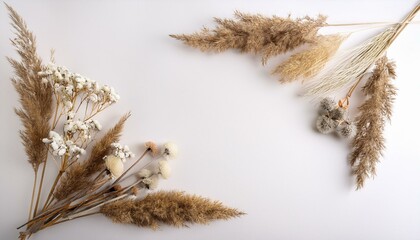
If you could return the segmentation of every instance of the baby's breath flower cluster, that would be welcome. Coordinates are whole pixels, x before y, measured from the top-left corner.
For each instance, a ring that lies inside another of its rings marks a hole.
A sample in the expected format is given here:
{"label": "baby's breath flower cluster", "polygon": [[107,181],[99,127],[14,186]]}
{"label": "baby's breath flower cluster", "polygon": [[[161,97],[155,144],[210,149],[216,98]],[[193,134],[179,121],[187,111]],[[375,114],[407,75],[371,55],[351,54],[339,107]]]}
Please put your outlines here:
{"label": "baby's breath flower cluster", "polygon": [[[49,145],[52,154],[59,157],[66,156],[69,158],[78,157],[85,152],[89,142],[93,140],[92,135],[102,129],[100,122],[91,118],[95,115],[117,101],[119,98],[112,87],[105,86],[101,86],[95,81],[76,73],[71,72],[65,67],[57,66],[53,63],[49,63],[42,71],[38,73],[42,77],[42,81],[46,84],[50,84],[56,101],[56,111],[53,123],[53,128],[48,137],[43,139],[43,142]],[[62,115],[66,117],[63,126],[61,134],[55,129]],[[132,154],[122,149],[117,153],[123,155],[122,160],[128,157]],[[85,112],[83,118],[76,117],[80,108],[84,104],[86,105],[82,108]]]}
{"label": "baby's breath flower cluster", "polygon": [[43,82],[51,84],[55,95],[60,97],[61,102],[66,109],[74,109],[75,98],[78,94],[83,93],[86,100],[98,105],[108,105],[117,102],[120,97],[113,88],[106,85],[101,86],[95,81],[76,73],[71,72],[65,67],[61,66],[57,66],[53,63],[49,63],[43,71],[39,72],[38,74],[43,77]]}
{"label": "baby's breath flower cluster", "polygon": [[63,136],[54,131],[50,131],[49,136],[48,138],[44,138],[42,141],[50,146],[52,154],[55,156],[59,156],[60,157],[66,154],[71,157],[75,156],[77,159],[80,155],[85,153],[85,149],[84,149],[80,147],[71,140],[68,140],[64,141]]}
{"label": "baby's breath flower cluster", "polygon": [[329,98],[324,98],[320,103],[320,107],[319,112],[320,116],[317,118],[316,125],[317,130],[321,133],[326,134],[332,133],[334,132],[340,136],[346,138],[350,138],[354,137],[356,130],[354,123],[350,121],[347,117],[347,110],[344,108],[339,106],[333,99]]}

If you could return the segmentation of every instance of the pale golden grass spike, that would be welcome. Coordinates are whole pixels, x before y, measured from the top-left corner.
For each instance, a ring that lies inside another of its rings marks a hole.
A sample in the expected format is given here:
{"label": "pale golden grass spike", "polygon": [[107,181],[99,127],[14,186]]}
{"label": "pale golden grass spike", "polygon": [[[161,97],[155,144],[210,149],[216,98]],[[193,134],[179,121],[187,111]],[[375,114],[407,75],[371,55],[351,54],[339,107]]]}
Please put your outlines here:
{"label": "pale golden grass spike", "polygon": [[42,70],[42,61],[37,54],[35,35],[28,29],[24,21],[13,8],[6,4],[12,24],[11,24],[15,31],[16,37],[10,41],[20,57],[19,61],[8,57],[8,60],[14,69],[15,75],[12,79],[13,84],[19,96],[21,107],[14,110],[21,120],[24,128],[20,133],[21,137],[29,162],[32,166],[36,173],[40,164],[46,160],[48,149],[41,140],[48,135],[50,128],[49,121],[52,115],[52,94],[51,87],[42,83],[42,77],[37,74]]}
{"label": "pale golden grass spike", "polygon": [[351,85],[353,83],[364,74],[375,61],[381,57],[389,46],[390,42],[396,31],[396,27],[391,27],[370,39],[353,50],[337,61],[337,63],[319,74],[317,77],[306,86],[306,96],[324,97],[329,95]]}
{"label": "pale golden grass spike", "polygon": [[205,224],[215,220],[225,220],[245,214],[233,208],[226,207],[218,201],[214,201],[195,195],[190,195],[177,191],[160,191],[155,193],[151,193],[142,200],[128,200],[130,199],[121,200],[105,205],[100,209],[100,212],[115,222],[127,224],[134,224],[140,227],[148,227],[153,229],[157,229],[161,223],[178,227],[187,226],[188,223],[196,223]]}
{"label": "pale golden grass spike", "polygon": [[350,163],[353,168],[353,173],[356,177],[357,189],[362,188],[366,179],[375,175],[376,169],[376,165],[379,161],[381,154],[385,147],[385,140],[383,134],[386,121],[390,119],[392,112],[392,106],[396,92],[396,88],[392,85],[391,80],[395,78],[395,66],[393,62],[388,62],[387,57],[383,57],[377,61],[372,77],[371,75],[362,90],[368,98],[360,107],[360,113],[356,119],[357,133],[352,143],[353,149],[350,155]]}
{"label": "pale golden grass spike", "polygon": [[311,43],[315,41],[318,29],[326,24],[326,17],[321,15],[316,18],[311,18],[307,16],[302,18],[292,19],[291,17],[283,18],[275,16],[267,17],[257,14],[246,14],[236,11],[235,14],[235,19],[226,19],[214,18],[217,25],[213,30],[205,28],[198,32],[188,35],[185,34],[169,36],[182,41],[187,45],[197,48],[205,52],[221,52],[230,49],[237,49],[241,52],[259,54],[262,56],[262,63],[265,64],[269,58],[286,52],[306,43]]}
{"label": "pale golden grass spike", "polygon": [[88,190],[92,182],[92,178],[94,174],[99,172],[105,169],[105,162],[103,157],[108,154],[111,148],[111,143],[118,142],[123,130],[124,125],[126,121],[130,116],[130,112],[121,117],[117,124],[112,128],[93,146],[92,151],[88,159],[82,162],[75,163],[67,169],[65,174],[62,178],[60,183],[57,187],[54,193],[54,197],[58,200],[64,199],[81,190]]}
{"label": "pale golden grass spike", "polygon": [[319,36],[314,44],[308,49],[304,51],[294,54],[289,58],[274,69],[272,73],[280,76],[280,82],[285,83],[290,82],[296,80],[300,78],[305,79],[311,78],[317,74],[337,51],[341,44],[348,36],[337,34],[323,36]]}

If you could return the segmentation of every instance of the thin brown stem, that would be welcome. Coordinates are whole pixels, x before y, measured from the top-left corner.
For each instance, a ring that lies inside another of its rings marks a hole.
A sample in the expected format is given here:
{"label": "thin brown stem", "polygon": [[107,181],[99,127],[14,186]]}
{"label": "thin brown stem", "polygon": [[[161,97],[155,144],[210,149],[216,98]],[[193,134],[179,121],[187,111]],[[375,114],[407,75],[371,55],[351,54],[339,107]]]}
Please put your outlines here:
{"label": "thin brown stem", "polygon": [[31,199],[29,211],[28,218],[28,222],[31,218],[33,208],[33,204],[35,195],[36,187],[37,183],[38,169],[35,172],[34,177],[34,181],[33,186]]}
{"label": "thin brown stem", "polygon": [[36,202],[33,213],[33,217],[35,217],[37,213],[39,203],[41,195],[42,189],[45,173],[47,163],[48,159],[48,154],[45,160],[42,171],[41,178],[38,191]]}
{"label": "thin brown stem", "polygon": [[146,149],[142,155],[130,166],[127,170],[123,172],[123,174],[118,177],[113,183],[112,186],[113,186],[121,180],[134,166],[140,162],[149,151],[151,151],[151,149],[149,148],[147,149]]}

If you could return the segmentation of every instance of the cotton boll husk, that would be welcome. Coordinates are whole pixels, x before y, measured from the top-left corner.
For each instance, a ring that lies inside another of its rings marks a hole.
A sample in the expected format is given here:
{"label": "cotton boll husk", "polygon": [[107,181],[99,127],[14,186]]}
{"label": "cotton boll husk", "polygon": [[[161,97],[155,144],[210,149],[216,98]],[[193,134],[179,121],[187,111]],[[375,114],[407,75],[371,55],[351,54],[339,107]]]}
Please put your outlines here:
{"label": "cotton boll husk", "polygon": [[160,160],[158,163],[159,172],[164,179],[168,179],[170,177],[171,173],[171,169],[168,162],[165,160]]}
{"label": "cotton boll husk", "polygon": [[347,37],[347,36],[336,34],[332,35],[321,36],[317,37],[316,42],[308,49],[304,51],[296,53],[290,57],[285,61],[273,70],[272,74],[276,74],[281,76],[280,82],[284,83],[289,82],[296,80],[300,78],[307,79],[312,77],[316,75],[325,65],[330,59],[337,51],[341,44]]}
{"label": "cotton boll husk", "polygon": [[105,162],[107,168],[110,172],[113,178],[117,178],[121,176],[124,171],[124,167],[123,163],[120,158],[113,155],[111,155],[106,157]]}
{"label": "cotton boll husk", "polygon": [[176,144],[172,142],[167,142],[169,143],[164,144],[164,147],[163,154],[166,159],[175,159],[178,154],[178,148]]}
{"label": "cotton boll husk", "polygon": [[141,178],[147,178],[149,177],[153,174],[151,170],[145,168],[143,169],[142,169],[138,172],[138,176]]}

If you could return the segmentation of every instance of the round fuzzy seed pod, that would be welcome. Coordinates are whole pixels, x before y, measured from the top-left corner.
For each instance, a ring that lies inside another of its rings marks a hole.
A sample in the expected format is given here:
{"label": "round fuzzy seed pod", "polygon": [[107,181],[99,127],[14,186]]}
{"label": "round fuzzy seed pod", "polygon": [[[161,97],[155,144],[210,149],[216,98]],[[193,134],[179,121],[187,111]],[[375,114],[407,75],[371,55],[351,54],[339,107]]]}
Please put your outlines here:
{"label": "round fuzzy seed pod", "polygon": [[348,124],[346,124],[342,127],[338,129],[337,128],[337,132],[341,137],[348,138],[353,138],[355,136],[356,132],[356,126],[352,123]]}
{"label": "round fuzzy seed pod", "polygon": [[335,109],[333,109],[330,113],[330,117],[335,120],[342,120],[344,117],[346,113],[346,109],[339,107]]}
{"label": "round fuzzy seed pod", "polygon": [[323,134],[327,134],[333,132],[337,126],[338,124],[337,122],[327,116],[319,116],[316,122],[316,127],[319,132]]}
{"label": "round fuzzy seed pod", "polygon": [[124,171],[124,167],[123,163],[120,158],[113,155],[112,155],[105,157],[105,163],[107,168],[111,174],[113,178],[117,178],[122,175],[122,174]]}
{"label": "round fuzzy seed pod", "polygon": [[333,110],[336,106],[337,105],[335,101],[331,98],[325,98],[321,100],[320,105],[320,112],[329,112]]}

